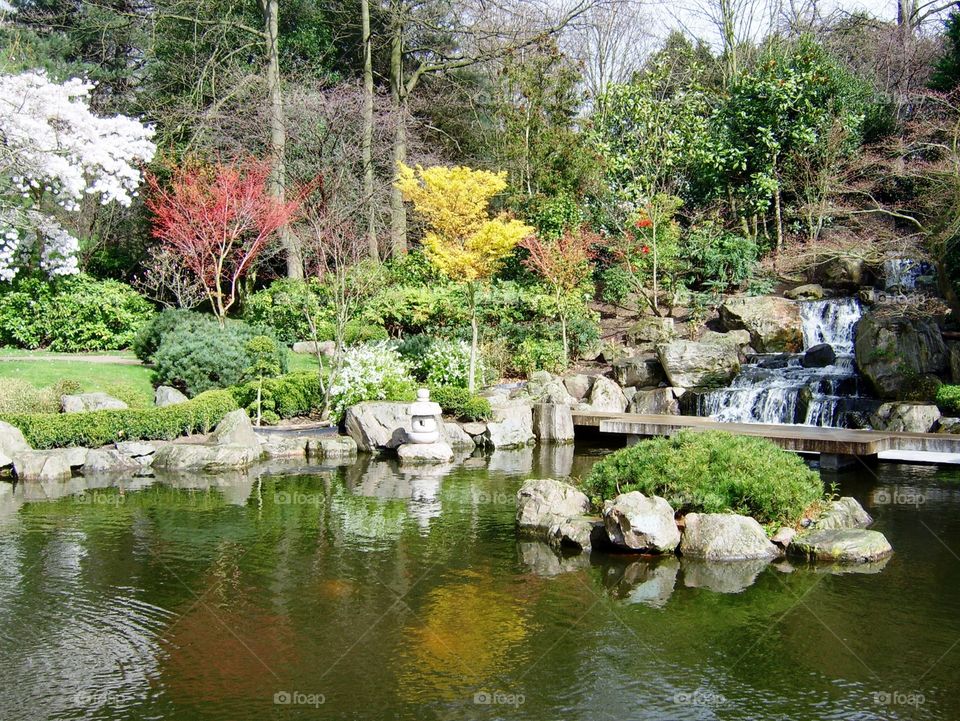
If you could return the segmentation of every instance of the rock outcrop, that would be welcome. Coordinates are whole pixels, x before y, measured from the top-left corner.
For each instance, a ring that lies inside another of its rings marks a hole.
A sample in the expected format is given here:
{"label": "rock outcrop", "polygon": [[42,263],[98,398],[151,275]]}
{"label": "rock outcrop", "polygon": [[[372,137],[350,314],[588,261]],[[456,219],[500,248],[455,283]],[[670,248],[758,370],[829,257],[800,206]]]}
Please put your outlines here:
{"label": "rock outcrop", "polygon": [[590,506],[587,496],[570,484],[552,479],[532,479],[525,481],[517,493],[516,523],[519,531],[530,534],[545,536],[549,535],[561,524],[570,519],[586,515]]}
{"label": "rock outcrop", "polygon": [[730,298],[720,307],[720,318],[727,330],[745,329],[750,333],[751,344],[757,351],[763,353],[798,352],[803,348],[802,325],[799,304],[788,299],[768,296]]}
{"label": "rock outcrop", "polygon": [[842,528],[809,531],[798,535],[788,547],[789,554],[813,561],[823,561],[843,563],[865,563],[879,560],[892,554],[893,550],[883,533],[871,530]]}
{"label": "rock outcrop", "polygon": [[870,422],[874,429],[895,432],[927,433],[933,430],[941,418],[941,413],[938,407],[932,404],[900,403],[884,403],[870,416]]}
{"label": "rock outcrop", "polygon": [[637,551],[673,554],[680,542],[681,536],[674,518],[674,510],[666,500],[656,496],[648,497],[636,491],[618,495],[615,499],[606,501],[603,513],[605,527],[610,541],[613,545]]}
{"label": "rock outcrop", "polygon": [[621,387],[615,382],[603,376],[597,376],[594,381],[588,401],[589,409],[598,412],[612,412],[621,413],[625,411],[628,401]]}
{"label": "rock outcrop", "polygon": [[482,437],[484,444],[497,449],[521,447],[535,443],[535,435],[533,429],[533,410],[529,401],[518,399],[509,400],[499,396],[490,399],[493,414],[493,418],[487,422],[485,431]]}
{"label": "rock outcrop", "polygon": [[657,351],[658,357],[672,386],[682,388],[723,386],[730,382],[740,370],[739,352],[734,347],[683,340],[679,340],[658,346]]}
{"label": "rock outcrop", "polygon": [[932,319],[901,316],[878,316],[873,313],[868,313],[859,321],[856,332],[855,351],[857,365],[878,396],[884,399],[895,399],[901,396],[905,388],[914,387],[918,376],[943,373],[950,368],[950,356],[937,324]]}
{"label": "rock outcrop", "polygon": [[613,380],[622,387],[655,388],[666,380],[663,368],[656,354],[649,354],[621,359],[613,363],[612,368]]}
{"label": "rock outcrop", "polygon": [[31,451],[32,449],[25,439],[24,435],[19,429],[8,423],[0,421],[0,468],[10,466],[13,462],[13,457],[17,454]]}
{"label": "rock outcrop", "polygon": [[649,390],[639,390],[633,394],[628,405],[627,412],[638,414],[667,415],[680,415],[679,395],[682,395],[683,390],[670,387],[666,387]]}
{"label": "rock outcrop", "polygon": [[[344,427],[346,432],[356,443],[359,450],[367,452],[377,452],[394,449],[407,441],[407,435],[411,430],[411,417],[409,413],[410,403],[378,401],[369,401],[357,404],[348,408],[344,417]],[[438,415],[435,420],[443,435],[443,419]]]}
{"label": "rock outcrop", "polygon": [[780,554],[777,547],[768,540],[764,530],[756,520],[750,517],[735,514],[717,513],[704,514],[691,512],[684,517],[684,528],[679,549],[683,556],[717,561],[773,558]]}
{"label": "rock outcrop", "polygon": [[825,343],[821,343],[813,346],[806,350],[801,360],[802,366],[806,368],[822,368],[833,364],[836,360],[836,353],[832,346]]}
{"label": "rock outcrop", "polygon": [[72,413],[105,410],[119,410],[129,408],[126,403],[106,393],[95,392],[72,395],[62,395],[61,400],[61,408],[63,413]]}
{"label": "rock outcrop", "polygon": [[533,407],[533,427],[536,437],[542,441],[567,443],[574,441],[574,426],[570,406],[541,403]]}

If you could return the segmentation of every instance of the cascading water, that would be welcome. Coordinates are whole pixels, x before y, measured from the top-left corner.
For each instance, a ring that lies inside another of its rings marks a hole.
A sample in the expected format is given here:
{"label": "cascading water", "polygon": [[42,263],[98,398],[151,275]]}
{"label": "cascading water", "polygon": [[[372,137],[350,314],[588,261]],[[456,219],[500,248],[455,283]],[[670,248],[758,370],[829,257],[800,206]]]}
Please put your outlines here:
{"label": "cascading water", "polygon": [[861,306],[854,297],[801,303],[804,350],[825,343],[833,347],[836,357],[833,363],[825,367],[807,368],[802,365],[803,354],[770,354],[753,356],[730,386],[701,395],[697,398],[696,415],[728,422],[786,424],[800,423],[808,425],[842,427],[846,425],[847,412],[854,409],[856,399],[860,397],[860,384],[854,360],[855,327],[861,316]]}

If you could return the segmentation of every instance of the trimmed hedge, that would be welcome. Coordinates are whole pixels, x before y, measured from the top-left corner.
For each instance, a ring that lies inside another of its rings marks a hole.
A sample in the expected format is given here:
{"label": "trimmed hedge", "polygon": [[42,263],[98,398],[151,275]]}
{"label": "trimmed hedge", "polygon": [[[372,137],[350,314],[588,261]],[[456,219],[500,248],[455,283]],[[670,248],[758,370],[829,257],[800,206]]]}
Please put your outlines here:
{"label": "trimmed hedge", "polygon": [[825,489],[819,475],[808,468],[802,459],[765,439],[734,435],[720,431],[698,432],[685,430],[671,437],[646,440],[616,452],[596,463],[583,483],[585,491],[597,506],[621,493],[639,491],[645,495],[663,496],[676,511],[716,513],[732,512],[751,516],[761,523],[795,523],[809,506],[824,498]]}
{"label": "trimmed hedge", "polygon": [[[316,372],[304,371],[273,378],[264,378],[261,403],[264,422],[274,422],[278,419],[307,415],[319,408],[323,400],[323,393],[319,377]],[[248,410],[253,415],[256,409],[258,382],[253,381],[227,389],[239,406]]]}
{"label": "trimmed hedge", "polygon": [[204,392],[190,401],[162,408],[111,410],[66,414],[4,414],[0,419],[20,429],[29,443],[37,449],[77,446],[96,447],[123,440],[168,440],[193,433],[208,433],[229,412],[238,408],[232,393],[222,390]]}
{"label": "trimmed hedge", "polygon": [[440,405],[444,413],[461,419],[472,420],[489,420],[492,416],[492,409],[488,399],[480,396],[472,395],[467,389],[455,386],[439,386],[431,388],[431,400]]}
{"label": "trimmed hedge", "polygon": [[943,385],[938,388],[936,395],[936,402],[942,412],[948,415],[953,416],[960,415],[960,385]]}

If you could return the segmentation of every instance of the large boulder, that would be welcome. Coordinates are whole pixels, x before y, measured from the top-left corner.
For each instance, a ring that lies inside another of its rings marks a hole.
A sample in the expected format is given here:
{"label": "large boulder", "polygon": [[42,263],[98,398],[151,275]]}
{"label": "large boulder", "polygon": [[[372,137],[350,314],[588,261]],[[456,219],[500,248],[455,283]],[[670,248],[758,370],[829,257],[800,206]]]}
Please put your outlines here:
{"label": "large boulder", "polygon": [[873,519],[856,499],[849,497],[842,497],[832,503],[816,520],[815,526],[817,530],[841,529],[846,528],[864,528],[870,525]]}
{"label": "large boulder", "polygon": [[564,385],[570,395],[577,401],[581,401],[588,397],[596,377],[584,374],[573,374],[563,378]]}
{"label": "large boulder", "polygon": [[653,353],[640,356],[636,356],[619,360],[613,363],[612,368],[613,379],[621,387],[655,388],[665,381],[665,375],[659,359]]}
{"label": "large boulder", "polygon": [[566,405],[558,405],[546,403],[541,403],[533,407],[533,427],[536,437],[541,441],[564,442],[570,442],[574,440],[574,426],[570,407]]}
{"label": "large boulder", "polygon": [[680,542],[681,536],[674,518],[674,511],[666,500],[658,496],[648,497],[637,491],[633,491],[619,496],[606,502],[603,514],[605,527],[611,544],[633,550],[656,553],[674,553]]}
{"label": "large boulder", "polygon": [[750,346],[751,340],[749,332],[741,329],[724,332],[719,332],[711,330],[705,331],[698,339],[700,343],[704,343],[731,347],[737,350],[738,352]]}
{"label": "large boulder", "polygon": [[[409,413],[410,404],[401,402],[369,401],[350,406],[344,415],[344,427],[346,432],[356,443],[359,450],[367,452],[376,452],[396,448],[407,441],[407,435],[411,430],[411,417]],[[442,417],[438,414],[435,418],[443,436],[444,430]]]}
{"label": "large boulder", "polygon": [[137,472],[142,466],[132,458],[115,449],[90,449],[81,468],[84,475],[109,474],[128,474]]}
{"label": "large boulder", "polygon": [[444,429],[448,444],[455,450],[460,451],[471,452],[476,448],[476,444],[472,437],[468,434],[460,424],[456,422],[444,422]]}
{"label": "large boulder", "polygon": [[798,352],[803,348],[802,325],[799,305],[789,299],[771,296],[748,296],[728,299],[720,308],[720,318],[726,330],[744,329],[750,333],[752,346],[761,353],[789,352]]}
{"label": "large boulder", "polygon": [[723,386],[730,382],[740,370],[739,352],[731,346],[726,346],[682,340],[678,340],[658,346],[657,353],[671,385],[682,388]]}
{"label": "large boulder", "polygon": [[170,386],[161,385],[156,388],[154,398],[154,403],[156,407],[165,407],[182,403],[189,400],[186,395],[177,389]]}
{"label": "large boulder", "polygon": [[895,432],[927,433],[932,431],[942,416],[938,406],[931,404],[903,403],[888,402],[881,405],[870,417],[870,422],[874,429]]}
{"label": "large boulder", "polygon": [[159,448],[154,457],[153,468],[170,471],[189,470],[203,470],[212,472],[232,470],[245,468],[259,460],[261,452],[248,446],[234,445],[208,445],[181,443],[176,443]]}
{"label": "large boulder", "polygon": [[804,368],[820,368],[832,365],[836,360],[836,354],[832,346],[826,343],[822,343],[813,346],[806,350],[800,362]]}
{"label": "large boulder", "polygon": [[453,451],[450,445],[445,441],[441,440],[433,443],[404,443],[396,449],[401,465],[411,465],[441,463],[449,463],[453,458]]}
{"label": "large boulder", "polygon": [[864,563],[879,560],[892,554],[892,548],[883,534],[873,530],[841,528],[808,531],[796,537],[787,549],[789,554],[815,561],[827,561],[843,563]]}
{"label": "large boulder", "polygon": [[497,448],[514,448],[526,446],[535,442],[535,436],[533,428],[533,412],[531,404],[525,400],[518,399],[508,400],[501,397],[491,398],[491,406],[493,413],[493,418],[487,422],[487,426],[483,438],[484,444]]}
{"label": "large boulder", "polygon": [[547,534],[548,541],[553,545],[561,549],[572,549],[589,552],[596,546],[605,545],[605,539],[604,524],[600,519],[589,516],[573,516],[565,519],[559,519],[548,529]]}
{"label": "large boulder", "polygon": [[526,393],[533,402],[537,402],[571,406],[576,405],[577,401],[568,391],[562,378],[553,375],[546,371],[539,371],[532,374],[524,389]]}
{"label": "large boulder", "polygon": [[805,284],[783,292],[785,297],[792,300],[819,300],[823,298],[825,294],[822,286],[818,284]]}
{"label": "large boulder", "polygon": [[517,493],[517,504],[516,521],[518,529],[522,532],[545,535],[556,530],[557,526],[568,519],[586,515],[590,506],[587,496],[570,484],[552,479],[531,479],[525,481]]}
{"label": "large boulder", "polygon": [[61,396],[61,408],[63,413],[72,413],[105,410],[120,410],[129,408],[126,403],[106,393],[98,392]]}
{"label": "large boulder", "polygon": [[31,450],[17,453],[13,458],[14,471],[17,478],[22,481],[46,481],[65,480],[70,478],[72,474],[68,459],[66,455],[55,450],[37,451]]}
{"label": "large boulder", "polygon": [[866,265],[864,259],[856,257],[837,256],[831,259],[820,267],[817,275],[826,286],[835,288],[854,289],[864,285],[866,280]]}
{"label": "large boulder", "polygon": [[615,382],[604,376],[597,376],[593,384],[588,401],[589,410],[600,412],[623,413],[626,409],[628,401],[621,387]]}
{"label": "large boulder", "polygon": [[13,457],[17,454],[31,451],[32,449],[19,429],[8,423],[0,421],[0,468],[8,466],[13,463]]}
{"label": "large boulder", "polygon": [[649,415],[680,415],[680,408],[676,389],[669,387],[647,390],[638,390],[631,398],[627,409],[629,413]]}
{"label": "large boulder", "polygon": [[316,457],[326,459],[342,459],[355,457],[358,452],[358,446],[354,439],[348,436],[336,435],[325,435],[311,438],[307,441],[307,453],[309,457]]}
{"label": "large boulder", "polygon": [[855,351],[857,366],[881,399],[894,399],[900,397],[905,389],[916,386],[916,377],[931,374],[942,374],[950,368],[950,356],[938,326],[932,319],[901,316],[880,316],[868,313],[861,318],[856,329]]}
{"label": "large boulder", "polygon": [[648,344],[655,344],[669,341],[676,336],[674,321],[673,317],[645,317],[636,321],[632,327],[627,330],[626,336],[632,343],[641,345]]}
{"label": "large boulder", "polygon": [[684,556],[709,560],[738,560],[768,558],[773,558],[780,554],[778,549],[767,537],[764,530],[756,520],[750,517],[734,514],[711,514],[691,513],[685,516],[684,521],[685,525],[680,544],[680,552]]}
{"label": "large boulder", "polygon": [[237,409],[226,414],[217,426],[210,437],[211,442],[218,445],[227,445],[248,447],[259,454],[261,442],[255,431],[251,421],[246,411],[242,409]]}

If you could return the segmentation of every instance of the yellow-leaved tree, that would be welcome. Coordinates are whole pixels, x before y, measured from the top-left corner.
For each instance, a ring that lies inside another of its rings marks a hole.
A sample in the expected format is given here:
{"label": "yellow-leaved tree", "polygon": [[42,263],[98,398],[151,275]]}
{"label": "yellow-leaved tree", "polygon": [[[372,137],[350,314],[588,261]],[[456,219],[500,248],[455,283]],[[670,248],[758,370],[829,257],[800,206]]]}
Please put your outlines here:
{"label": "yellow-leaved tree", "polygon": [[520,241],[532,234],[534,229],[516,220],[503,215],[491,219],[489,207],[490,200],[506,188],[506,173],[496,173],[459,166],[451,167],[440,166],[411,168],[401,163],[398,168],[397,186],[406,201],[412,202],[417,213],[422,216],[428,228],[422,241],[424,251],[429,260],[452,281],[466,283],[471,318],[472,338],[468,387],[472,393],[475,389],[475,374],[478,339],[477,294],[480,285],[489,280]]}

